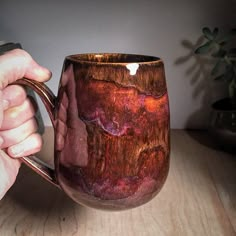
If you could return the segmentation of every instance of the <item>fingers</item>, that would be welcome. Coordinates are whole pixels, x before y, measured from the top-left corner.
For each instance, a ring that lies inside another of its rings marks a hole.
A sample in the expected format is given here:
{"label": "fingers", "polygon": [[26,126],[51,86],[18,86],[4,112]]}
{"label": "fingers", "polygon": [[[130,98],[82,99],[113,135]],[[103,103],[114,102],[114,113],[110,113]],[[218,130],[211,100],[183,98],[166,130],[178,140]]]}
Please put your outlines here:
{"label": "fingers", "polygon": [[[6,87],[10,84],[24,77],[41,82],[46,81],[51,78],[51,72],[47,69],[37,64],[28,53],[20,49],[15,49],[0,56],[0,128],[1,126],[0,135],[1,139],[3,142],[1,148],[6,148],[9,154],[16,157],[21,156],[28,155],[39,150],[42,145],[42,140],[40,136],[36,134],[37,126],[35,119],[31,118],[34,113],[34,108],[30,106],[29,102],[26,98],[26,94],[18,87]],[[20,166],[20,161],[10,158],[4,151],[0,150],[0,200],[14,182]],[[5,114],[3,119],[3,110]],[[30,109],[26,109],[27,106]]]}
{"label": "fingers", "polygon": [[49,80],[51,77],[51,72],[47,69],[37,64],[27,52],[23,50],[19,49],[15,49],[6,53],[0,57],[0,88],[1,90],[7,86],[9,84],[14,82],[15,81],[24,77],[42,82]]}
{"label": "fingers", "polygon": [[47,69],[41,66],[35,62],[32,58],[26,51],[20,49],[17,49],[10,51],[0,56],[0,126],[1,126],[3,118],[3,110],[5,109],[6,105],[6,103],[4,106],[3,98],[3,94],[2,90],[15,81],[24,77],[41,82],[48,81],[51,77],[51,72]]}
{"label": "fingers", "polygon": [[9,147],[7,151],[10,156],[15,157],[21,157],[30,155],[39,152],[42,147],[42,140],[41,136],[37,133],[34,133],[28,137],[21,142],[10,147]]}
{"label": "fingers", "polygon": [[5,106],[4,115],[2,124],[0,128],[0,139],[2,142],[0,148],[6,149],[9,155],[13,157],[20,157],[32,154],[37,152],[41,149],[42,145],[42,139],[40,135],[35,133],[38,128],[37,123],[34,117],[37,107],[35,102],[31,99],[27,98],[26,92],[21,86],[17,85],[10,85],[3,89],[3,93],[2,93],[4,101],[7,101],[7,106]]}
{"label": "fingers", "polygon": [[36,105],[33,105],[30,99],[28,98],[26,98],[21,105],[12,107],[4,111],[3,121],[1,126],[0,131],[7,130],[9,130],[17,127],[34,117],[36,109]]}
{"label": "fingers", "polygon": [[34,118],[32,118],[16,128],[10,130],[0,131],[0,136],[3,141],[1,148],[7,148],[7,150],[8,154],[12,157],[19,157],[26,156],[37,153],[42,147],[42,137],[37,132],[36,134],[37,128],[37,124]]}
{"label": "fingers", "polygon": [[21,125],[15,128],[8,130],[0,131],[0,136],[3,141],[2,145],[1,143],[1,148],[5,148],[21,142],[31,135],[37,131],[37,123],[35,119],[33,118],[32,118]]}
{"label": "fingers", "polygon": [[9,189],[15,181],[17,175],[20,167],[21,163],[20,161],[16,159],[10,158],[9,157],[4,151],[0,150],[0,200],[2,199],[5,194]]}
{"label": "fingers", "polygon": [[2,94],[2,98],[4,102],[3,104],[4,106],[4,110],[5,110],[11,107],[17,106],[23,103],[27,96],[25,89],[21,86],[17,85],[10,85],[3,89]]}

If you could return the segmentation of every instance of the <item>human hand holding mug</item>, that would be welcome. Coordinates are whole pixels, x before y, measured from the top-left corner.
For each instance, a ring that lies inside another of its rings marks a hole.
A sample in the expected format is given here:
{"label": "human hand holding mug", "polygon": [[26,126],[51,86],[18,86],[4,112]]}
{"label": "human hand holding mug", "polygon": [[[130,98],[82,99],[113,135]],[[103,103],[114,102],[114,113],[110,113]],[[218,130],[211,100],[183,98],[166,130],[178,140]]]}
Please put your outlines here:
{"label": "human hand holding mug", "polygon": [[27,157],[23,158],[25,162],[48,180],[61,188],[69,196],[78,203],[91,207],[110,210],[118,210],[132,208],[145,203],[151,199],[159,192],[165,181],[169,170],[170,138],[169,104],[163,62],[158,57],[128,54],[116,54],[102,53],[98,54],[79,54],[66,57],[64,63],[57,98],[47,86],[29,79],[18,80],[17,84],[28,85],[38,93],[45,105],[51,119],[55,133],[55,171]]}
{"label": "human hand holding mug", "polygon": [[5,194],[14,182],[19,170],[21,162],[18,158],[25,155],[29,155],[39,151],[42,145],[42,141],[41,137],[37,132],[37,123],[34,117],[36,111],[29,98],[27,98],[25,90],[20,85],[8,85],[24,76],[41,82],[47,81],[51,76],[51,72],[36,63],[28,53],[19,49],[15,49],[0,56],[0,149],[0,199],[2,199]]}

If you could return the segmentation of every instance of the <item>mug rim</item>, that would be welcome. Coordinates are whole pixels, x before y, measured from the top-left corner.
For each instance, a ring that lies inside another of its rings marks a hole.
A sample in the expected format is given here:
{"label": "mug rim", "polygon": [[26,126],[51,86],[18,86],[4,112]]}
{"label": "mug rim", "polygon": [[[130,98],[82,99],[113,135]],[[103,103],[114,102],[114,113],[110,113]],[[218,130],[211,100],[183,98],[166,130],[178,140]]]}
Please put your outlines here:
{"label": "mug rim", "polygon": [[[141,65],[144,64],[150,64],[163,63],[162,59],[159,57],[148,55],[139,54],[125,53],[116,53],[118,52],[112,53],[104,53],[98,52],[100,53],[82,53],[74,54],[66,56],[66,59],[71,61],[84,63],[88,64],[92,64],[115,65],[123,65],[132,64],[132,63]],[[99,60],[104,56],[109,56],[114,58],[112,59],[118,58],[119,56],[124,58],[122,59],[124,60],[110,61],[103,61]],[[124,57],[128,57],[127,56],[130,58],[135,58],[138,60],[125,60]],[[86,57],[90,56],[95,58],[92,60],[84,58]]]}

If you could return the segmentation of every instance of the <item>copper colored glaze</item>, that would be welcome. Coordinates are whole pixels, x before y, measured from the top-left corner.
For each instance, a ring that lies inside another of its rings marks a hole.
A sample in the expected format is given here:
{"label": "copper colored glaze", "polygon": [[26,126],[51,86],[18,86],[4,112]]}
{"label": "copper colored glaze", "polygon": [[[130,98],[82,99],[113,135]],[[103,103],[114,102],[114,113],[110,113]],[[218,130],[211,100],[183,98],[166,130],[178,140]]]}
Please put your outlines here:
{"label": "copper colored glaze", "polygon": [[[168,173],[169,165],[170,142],[169,137],[169,108],[163,62],[158,58],[146,56],[119,54],[83,54],[70,56],[65,59],[57,98],[52,97],[49,88],[39,90],[52,120],[55,130],[55,178],[60,187],[75,201],[84,205],[101,209],[116,210],[126,209],[138,206],[145,203],[151,199],[159,192],[165,181]],[[41,90],[46,91],[43,96]],[[49,97],[44,98],[47,93]],[[31,86],[36,90],[35,86]]]}

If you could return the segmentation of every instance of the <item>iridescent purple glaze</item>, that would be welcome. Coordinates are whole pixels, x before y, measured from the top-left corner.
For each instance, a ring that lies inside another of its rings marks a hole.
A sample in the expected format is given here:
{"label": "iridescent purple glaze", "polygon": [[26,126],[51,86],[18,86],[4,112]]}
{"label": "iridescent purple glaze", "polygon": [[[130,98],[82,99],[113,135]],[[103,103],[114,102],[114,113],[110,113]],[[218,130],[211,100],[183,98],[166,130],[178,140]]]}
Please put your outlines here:
{"label": "iridescent purple glaze", "polygon": [[[169,134],[169,108],[163,62],[158,58],[140,55],[118,54],[82,54],[69,56],[65,60],[57,98],[51,99],[45,99],[45,95],[40,94],[48,110],[55,129],[55,181],[72,199],[81,204],[95,208],[111,210],[121,210],[136,207],[149,201],[159,192],[165,181],[168,174],[169,166],[170,143]],[[33,86],[36,91],[42,90]],[[50,94],[48,87],[45,93]]]}

